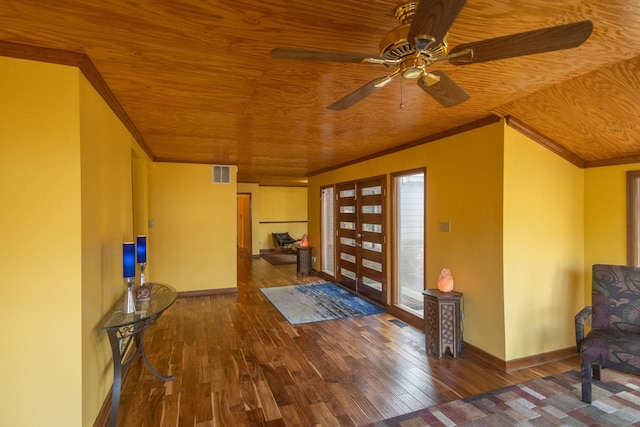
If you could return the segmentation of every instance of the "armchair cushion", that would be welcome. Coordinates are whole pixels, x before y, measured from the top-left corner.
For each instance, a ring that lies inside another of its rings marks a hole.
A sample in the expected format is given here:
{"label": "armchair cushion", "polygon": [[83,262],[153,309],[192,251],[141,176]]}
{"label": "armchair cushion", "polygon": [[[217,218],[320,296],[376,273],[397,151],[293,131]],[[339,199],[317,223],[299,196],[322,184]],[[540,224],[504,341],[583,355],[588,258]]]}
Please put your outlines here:
{"label": "armchair cushion", "polygon": [[586,339],[582,343],[580,347],[581,357],[599,364],[605,365],[606,367],[634,373],[640,373],[640,334],[628,333],[623,331],[615,330],[596,329],[591,331]]}

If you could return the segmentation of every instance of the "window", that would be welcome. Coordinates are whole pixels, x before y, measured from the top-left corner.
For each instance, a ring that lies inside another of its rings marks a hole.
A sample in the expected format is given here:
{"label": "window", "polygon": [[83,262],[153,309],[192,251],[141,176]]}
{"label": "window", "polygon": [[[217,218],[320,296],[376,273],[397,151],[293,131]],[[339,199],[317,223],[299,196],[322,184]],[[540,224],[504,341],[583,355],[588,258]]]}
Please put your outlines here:
{"label": "window", "polygon": [[627,174],[627,264],[631,266],[640,266],[640,171],[628,171]]}
{"label": "window", "polygon": [[402,309],[423,318],[424,314],[423,302],[425,253],[425,170],[399,173],[393,176],[393,198],[394,256],[392,292],[393,303]]}
{"label": "window", "polygon": [[334,262],[335,255],[334,250],[334,237],[335,233],[334,228],[334,191],[333,187],[326,187],[321,189],[321,270],[325,273],[329,274],[333,276],[335,271]]}

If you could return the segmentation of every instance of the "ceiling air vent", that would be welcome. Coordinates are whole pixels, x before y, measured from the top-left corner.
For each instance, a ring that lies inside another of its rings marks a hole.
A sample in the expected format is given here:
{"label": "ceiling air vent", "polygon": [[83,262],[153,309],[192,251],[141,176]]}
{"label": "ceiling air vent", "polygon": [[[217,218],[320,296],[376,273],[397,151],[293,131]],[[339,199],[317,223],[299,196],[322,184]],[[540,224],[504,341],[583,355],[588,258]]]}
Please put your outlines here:
{"label": "ceiling air vent", "polygon": [[219,184],[230,184],[230,166],[224,165],[212,165],[212,182]]}

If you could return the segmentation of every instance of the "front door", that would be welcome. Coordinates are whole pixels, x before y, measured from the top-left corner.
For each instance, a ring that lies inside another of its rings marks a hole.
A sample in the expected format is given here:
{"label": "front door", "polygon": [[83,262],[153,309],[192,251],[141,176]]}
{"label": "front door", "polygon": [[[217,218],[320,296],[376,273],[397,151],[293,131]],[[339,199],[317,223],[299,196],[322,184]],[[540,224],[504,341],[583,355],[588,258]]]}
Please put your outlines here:
{"label": "front door", "polygon": [[339,283],[359,294],[367,297],[379,303],[386,304],[386,265],[385,198],[385,177],[379,177],[363,181],[339,184],[336,186],[338,251],[337,255],[338,265],[336,276]]}

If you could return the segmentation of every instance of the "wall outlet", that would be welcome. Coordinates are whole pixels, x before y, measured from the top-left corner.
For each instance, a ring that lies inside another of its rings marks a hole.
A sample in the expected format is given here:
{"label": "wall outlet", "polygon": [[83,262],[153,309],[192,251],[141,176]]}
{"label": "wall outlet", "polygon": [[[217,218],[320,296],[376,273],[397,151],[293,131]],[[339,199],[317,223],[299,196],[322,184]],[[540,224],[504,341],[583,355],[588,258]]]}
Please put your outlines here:
{"label": "wall outlet", "polygon": [[312,262],[315,263],[316,261],[316,257],[314,256],[312,256]]}
{"label": "wall outlet", "polygon": [[441,232],[450,232],[451,225],[450,222],[440,222],[440,227],[439,227]]}

